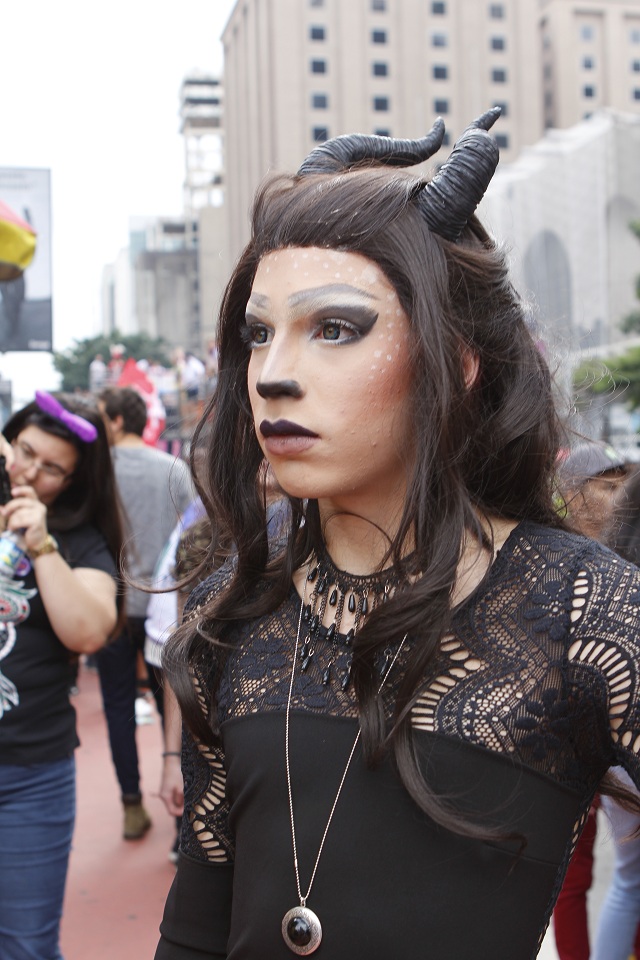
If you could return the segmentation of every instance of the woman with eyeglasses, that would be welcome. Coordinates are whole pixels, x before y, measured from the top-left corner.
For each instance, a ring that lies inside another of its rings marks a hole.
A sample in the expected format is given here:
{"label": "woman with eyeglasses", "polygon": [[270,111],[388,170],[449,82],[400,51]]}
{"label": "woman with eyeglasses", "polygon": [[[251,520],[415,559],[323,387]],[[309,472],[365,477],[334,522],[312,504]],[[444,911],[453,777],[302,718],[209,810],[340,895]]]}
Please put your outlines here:
{"label": "woman with eyeglasses", "polygon": [[34,401],[13,415],[5,426],[0,448],[8,469],[8,501],[0,507],[0,518],[5,529],[13,533],[25,555],[13,578],[0,575],[0,956],[5,960],[60,960],[59,929],[75,813],[75,780],[74,751],[78,744],[74,709],[68,698],[77,656],[100,650],[116,628],[123,600],[116,587],[122,535],[109,447],[101,416],[96,406],[69,395],[53,395],[38,392]]}

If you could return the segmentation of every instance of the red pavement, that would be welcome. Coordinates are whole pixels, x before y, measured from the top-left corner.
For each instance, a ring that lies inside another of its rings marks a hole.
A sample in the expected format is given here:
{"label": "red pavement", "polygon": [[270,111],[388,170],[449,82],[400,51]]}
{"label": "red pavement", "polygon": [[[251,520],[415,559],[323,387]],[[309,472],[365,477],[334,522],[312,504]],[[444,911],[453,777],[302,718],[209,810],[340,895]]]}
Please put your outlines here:
{"label": "red pavement", "polygon": [[174,838],[174,823],[157,794],[160,776],[162,743],[159,718],[152,724],[137,726],[137,738],[145,803],[154,823],[151,829],[141,841],[123,841],[122,836],[122,811],[117,783],[111,760],[97,676],[83,667],[78,682],[80,693],[73,699],[78,715],[78,728],[82,745],[76,752],[78,776],[78,812],[66,892],[61,939],[64,960],[152,960],[158,939],[158,929],[166,896],[175,871],[167,856]]}

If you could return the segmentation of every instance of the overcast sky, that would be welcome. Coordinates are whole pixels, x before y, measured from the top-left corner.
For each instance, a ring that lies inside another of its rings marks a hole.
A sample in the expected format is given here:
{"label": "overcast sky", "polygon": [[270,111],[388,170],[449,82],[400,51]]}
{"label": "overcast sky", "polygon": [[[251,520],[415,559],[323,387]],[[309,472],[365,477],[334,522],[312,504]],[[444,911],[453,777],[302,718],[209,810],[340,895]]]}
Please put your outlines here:
{"label": "overcast sky", "polygon": [[[219,38],[235,0],[181,0],[177,3],[158,3],[151,0],[114,0],[100,5],[77,0],[34,0],[4,4],[0,58],[0,88],[3,92],[0,129],[0,166],[50,167],[52,179],[54,348],[58,350],[99,331],[99,298],[102,267],[127,243],[129,216],[177,214],[181,211],[184,164],[178,114],[180,81],[192,68],[217,72],[223,66]],[[0,376],[13,379],[15,398],[27,400],[37,386],[54,386],[48,354],[0,354]]]}

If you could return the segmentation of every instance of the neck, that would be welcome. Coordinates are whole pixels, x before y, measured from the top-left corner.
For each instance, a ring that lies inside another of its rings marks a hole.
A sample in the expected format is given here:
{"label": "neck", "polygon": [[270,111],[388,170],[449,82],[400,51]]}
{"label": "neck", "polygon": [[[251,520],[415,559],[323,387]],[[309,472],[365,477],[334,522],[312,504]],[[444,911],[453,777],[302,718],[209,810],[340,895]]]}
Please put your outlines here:
{"label": "neck", "polygon": [[138,435],[130,433],[124,433],[115,439],[114,444],[115,446],[126,447],[140,447],[145,446],[144,440]]}
{"label": "neck", "polygon": [[[371,574],[381,569],[391,542],[397,532],[400,515],[399,509],[395,514],[390,510],[385,517],[384,522],[341,512],[334,506],[319,501],[320,514],[326,548],[334,564],[340,569],[358,576]],[[480,522],[489,540],[493,542],[493,552],[488,551],[472,533],[467,533],[461,546],[460,557],[452,598],[453,605],[457,605],[473,592],[485,575],[495,556],[517,524],[513,521],[482,515]],[[405,555],[412,551],[413,542],[407,544]]]}
{"label": "neck", "polygon": [[[401,504],[389,503],[387,510],[365,511],[361,502],[356,512],[348,512],[348,508],[324,501],[319,501],[319,509],[323,534],[327,550],[336,567],[356,575],[368,575],[380,569],[393,539],[397,534],[401,513]],[[406,553],[410,552],[412,545],[408,545]]]}

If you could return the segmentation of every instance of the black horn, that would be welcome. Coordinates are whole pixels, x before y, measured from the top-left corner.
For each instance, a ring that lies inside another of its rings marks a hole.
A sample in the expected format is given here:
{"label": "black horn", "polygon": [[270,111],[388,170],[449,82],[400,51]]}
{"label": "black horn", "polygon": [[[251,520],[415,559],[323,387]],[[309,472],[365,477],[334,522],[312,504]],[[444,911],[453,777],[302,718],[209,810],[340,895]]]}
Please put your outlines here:
{"label": "black horn", "polygon": [[469,125],[457,141],[450,155],[434,178],[426,184],[419,197],[419,203],[430,230],[451,241],[456,241],[484,195],[497,166],[499,155],[497,143],[488,131],[500,115],[500,107],[494,107]]}
{"label": "black horn", "polygon": [[445,129],[443,120],[438,118],[430,131],[425,137],[413,140],[361,134],[350,134],[337,137],[327,141],[313,150],[299,168],[298,175],[302,176],[311,174],[334,173],[347,170],[361,161],[371,160],[381,164],[395,166],[409,166],[417,164],[429,158],[438,151],[443,141]]}

